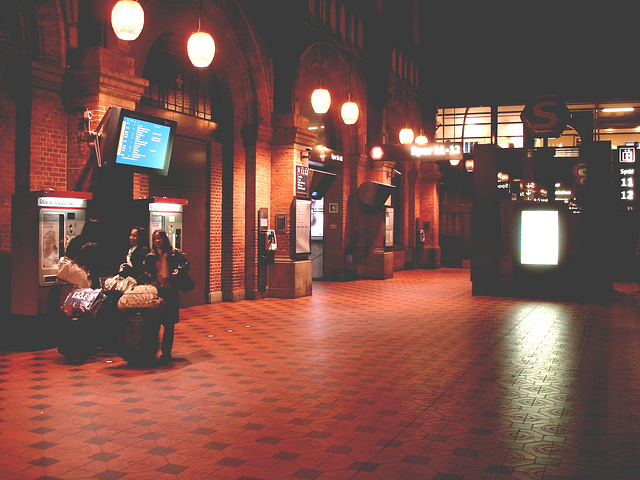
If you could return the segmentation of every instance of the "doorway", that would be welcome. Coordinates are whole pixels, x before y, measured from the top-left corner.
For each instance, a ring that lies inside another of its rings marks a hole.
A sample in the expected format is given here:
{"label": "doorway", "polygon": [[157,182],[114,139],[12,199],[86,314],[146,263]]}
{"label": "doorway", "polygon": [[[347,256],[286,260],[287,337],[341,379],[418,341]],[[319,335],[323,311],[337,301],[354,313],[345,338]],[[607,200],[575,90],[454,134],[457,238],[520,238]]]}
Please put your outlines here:
{"label": "doorway", "polygon": [[312,270],[312,279],[322,279],[324,276],[324,198],[312,199],[311,204],[311,248]]}
{"label": "doorway", "polygon": [[171,164],[168,176],[150,176],[150,196],[186,199],[189,203],[184,207],[183,218],[182,251],[190,262],[190,274],[196,286],[192,291],[181,294],[181,307],[200,305],[208,302],[209,273],[209,199],[209,146],[208,142],[188,137],[176,136],[173,151]]}

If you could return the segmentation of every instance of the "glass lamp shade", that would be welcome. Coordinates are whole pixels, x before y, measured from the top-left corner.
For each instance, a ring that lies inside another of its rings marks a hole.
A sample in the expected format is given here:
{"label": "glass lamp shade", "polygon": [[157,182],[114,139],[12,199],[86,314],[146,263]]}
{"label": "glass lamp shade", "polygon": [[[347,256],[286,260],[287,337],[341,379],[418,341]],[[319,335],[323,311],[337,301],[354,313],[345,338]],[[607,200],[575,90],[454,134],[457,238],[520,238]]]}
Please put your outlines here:
{"label": "glass lamp shade", "polygon": [[351,125],[356,123],[358,119],[359,115],[359,108],[356,103],[349,100],[343,104],[341,110],[341,114],[343,121],[346,125]]}
{"label": "glass lamp shade", "polygon": [[215,43],[211,35],[205,32],[199,31],[192,34],[187,43],[187,49],[188,55],[193,65],[200,68],[208,67],[211,63],[215,54]]}
{"label": "glass lamp shade", "polygon": [[424,145],[428,143],[428,140],[426,136],[422,133],[416,137],[414,141],[416,144],[420,145]]}
{"label": "glass lamp shade", "polygon": [[459,165],[460,161],[461,160],[454,159],[450,159],[449,162],[451,166],[455,166]]}
{"label": "glass lamp shade", "polygon": [[313,109],[316,114],[323,114],[327,112],[330,106],[331,102],[331,97],[329,91],[323,88],[318,88],[313,91],[311,98],[311,102]]}
{"label": "glass lamp shade", "polygon": [[412,129],[408,127],[404,127],[399,133],[399,140],[401,144],[409,144],[413,142],[414,138],[414,133]]}
{"label": "glass lamp shade", "polygon": [[131,41],[136,39],[142,31],[144,23],[144,12],[142,7],[136,0],[121,0],[117,2],[112,11],[111,18],[112,27],[117,37],[126,41]]}

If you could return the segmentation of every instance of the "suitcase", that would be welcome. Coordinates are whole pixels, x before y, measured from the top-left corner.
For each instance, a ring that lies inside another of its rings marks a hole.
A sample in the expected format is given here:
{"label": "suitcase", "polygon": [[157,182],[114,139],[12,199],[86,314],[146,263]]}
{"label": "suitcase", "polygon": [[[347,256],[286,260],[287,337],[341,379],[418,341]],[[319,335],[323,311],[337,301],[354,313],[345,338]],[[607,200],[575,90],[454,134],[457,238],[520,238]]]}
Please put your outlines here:
{"label": "suitcase", "polygon": [[120,355],[123,359],[132,364],[145,365],[153,365],[157,360],[157,353],[159,349],[159,331],[160,327],[158,311],[151,309],[133,309],[124,311],[124,323],[120,351]]}
{"label": "suitcase", "polygon": [[58,350],[65,358],[68,364],[73,364],[83,363],[90,357],[95,356],[97,349],[95,319],[91,312],[85,312],[72,315],[60,315],[60,319],[58,331]]}
{"label": "suitcase", "polygon": [[58,350],[65,358],[68,363],[83,363],[90,357],[95,355],[97,351],[97,340],[96,315],[104,298],[100,289],[95,289],[75,287],[67,297],[61,307],[57,331],[58,341]]}

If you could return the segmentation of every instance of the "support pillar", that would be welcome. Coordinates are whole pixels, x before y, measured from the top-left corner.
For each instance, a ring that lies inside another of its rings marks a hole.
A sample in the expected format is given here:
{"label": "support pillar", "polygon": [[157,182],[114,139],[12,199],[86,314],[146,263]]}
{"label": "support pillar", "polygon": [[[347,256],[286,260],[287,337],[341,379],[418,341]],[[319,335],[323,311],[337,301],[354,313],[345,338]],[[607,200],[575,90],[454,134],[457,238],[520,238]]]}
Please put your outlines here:
{"label": "support pillar", "polygon": [[302,151],[313,144],[315,135],[308,130],[308,120],[304,117],[294,114],[273,115],[274,135],[271,163],[271,207],[269,213],[269,225],[275,225],[275,215],[283,214],[287,217],[286,230],[278,232],[277,247],[274,263],[268,268],[268,296],[280,298],[295,298],[312,295],[312,263],[308,254],[296,254],[295,231],[296,165],[308,166],[308,159],[302,159]]}
{"label": "support pillar", "polygon": [[442,175],[436,162],[421,162],[420,167],[421,176],[420,185],[420,213],[421,225],[425,231],[425,240],[422,249],[419,253],[419,266],[422,268],[441,268],[441,252],[439,244],[439,207],[438,186]]}

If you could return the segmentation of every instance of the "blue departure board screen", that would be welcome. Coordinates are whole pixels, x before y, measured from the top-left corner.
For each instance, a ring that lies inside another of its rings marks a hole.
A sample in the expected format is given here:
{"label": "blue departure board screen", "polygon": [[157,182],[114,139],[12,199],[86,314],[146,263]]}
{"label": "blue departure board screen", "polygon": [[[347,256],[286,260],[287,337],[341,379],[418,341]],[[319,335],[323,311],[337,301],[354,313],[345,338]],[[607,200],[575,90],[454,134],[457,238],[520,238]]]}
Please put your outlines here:
{"label": "blue departure board screen", "polygon": [[116,164],[127,165],[144,169],[151,169],[165,175],[168,169],[171,153],[172,141],[172,130],[170,126],[127,116],[123,116],[121,121],[120,132],[115,161]]}

